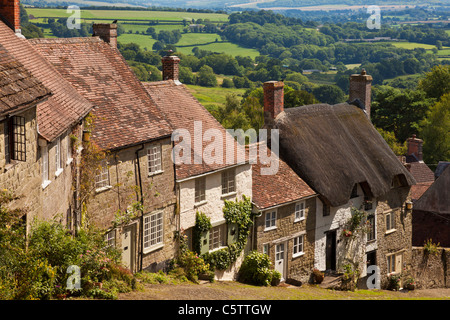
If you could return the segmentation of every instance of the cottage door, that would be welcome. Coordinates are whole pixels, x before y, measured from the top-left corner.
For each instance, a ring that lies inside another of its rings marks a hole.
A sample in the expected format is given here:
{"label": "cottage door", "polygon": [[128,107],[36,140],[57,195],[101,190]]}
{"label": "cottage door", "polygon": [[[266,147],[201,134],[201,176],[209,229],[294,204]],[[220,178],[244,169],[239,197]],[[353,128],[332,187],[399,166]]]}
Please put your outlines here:
{"label": "cottage door", "polygon": [[326,270],[336,270],[336,230],[332,230],[334,231],[328,231],[326,234]]}
{"label": "cottage door", "polygon": [[285,244],[283,243],[281,243],[276,245],[275,258],[275,270],[279,272],[280,272],[282,282],[285,278],[285,271],[284,273],[285,268],[284,264],[285,258]]}
{"label": "cottage door", "polygon": [[126,267],[132,271],[133,273],[134,261],[134,254],[135,232],[135,225],[131,225],[123,228],[122,233],[122,261]]}

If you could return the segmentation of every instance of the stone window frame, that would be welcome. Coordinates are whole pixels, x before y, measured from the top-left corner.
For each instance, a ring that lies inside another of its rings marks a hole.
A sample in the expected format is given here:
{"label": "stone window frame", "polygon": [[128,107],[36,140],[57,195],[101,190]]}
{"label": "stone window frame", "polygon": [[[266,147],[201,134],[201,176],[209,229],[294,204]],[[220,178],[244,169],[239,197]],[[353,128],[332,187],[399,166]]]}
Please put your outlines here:
{"label": "stone window frame", "polygon": [[225,195],[234,194],[236,191],[236,173],[235,168],[233,168],[226,170],[222,171],[221,176],[222,196]]}
{"label": "stone window frame", "polygon": [[149,176],[164,172],[163,171],[162,160],[162,148],[161,144],[154,144],[148,147],[147,148],[147,156],[148,174]]}
{"label": "stone window frame", "polygon": [[116,235],[116,229],[112,229],[108,231],[104,234],[104,239],[106,246],[105,244],[105,249],[108,248],[113,248],[115,247]]}
{"label": "stone window frame", "polygon": [[58,137],[55,142],[54,148],[55,152],[55,177],[57,177],[61,174],[63,170],[62,163],[62,158],[61,141],[60,137]]}
{"label": "stone window frame", "polygon": [[99,169],[95,177],[95,182],[96,192],[100,192],[102,191],[111,189],[112,187],[110,183],[110,179],[109,168],[108,162],[106,160],[102,160],[100,164]]}
{"label": "stone window frame", "polygon": [[48,145],[46,145],[40,147],[41,154],[41,158],[42,162],[41,161],[42,181],[42,188],[45,189],[51,182],[50,178],[49,177],[49,166],[48,149]]}
{"label": "stone window frame", "polygon": [[385,233],[388,234],[396,231],[396,215],[395,210],[392,210],[392,209],[385,212],[384,211],[385,223]]}
{"label": "stone window frame", "polygon": [[197,205],[202,204],[206,202],[206,177],[200,177],[195,179],[195,188],[194,203]]}
{"label": "stone window frame", "polygon": [[[306,207],[306,202],[304,201],[299,201],[295,203],[294,216],[294,222],[298,222],[303,220],[305,219]],[[298,205],[302,207],[298,208],[297,207]]]}
{"label": "stone window frame", "polygon": [[[388,275],[392,275],[401,274],[402,272],[403,261],[404,257],[403,255],[404,249],[400,251],[389,254],[386,254],[387,272]],[[400,265],[399,270],[397,270],[397,258],[400,258]]]}
{"label": "stone window frame", "polygon": [[[264,231],[269,231],[277,228],[277,222],[276,224],[277,218],[277,209],[272,209],[274,210],[269,210],[265,212],[264,227],[265,225]],[[269,225],[268,223],[269,221]]]}
{"label": "stone window frame", "polygon": [[[292,256],[293,258],[298,257],[304,255],[304,234],[300,234],[300,235],[293,237]],[[300,240],[302,241],[299,241]]]}
{"label": "stone window frame", "polygon": [[149,252],[160,248],[164,246],[164,215],[162,210],[157,211],[153,212],[144,215],[143,224],[143,248],[145,254]]}

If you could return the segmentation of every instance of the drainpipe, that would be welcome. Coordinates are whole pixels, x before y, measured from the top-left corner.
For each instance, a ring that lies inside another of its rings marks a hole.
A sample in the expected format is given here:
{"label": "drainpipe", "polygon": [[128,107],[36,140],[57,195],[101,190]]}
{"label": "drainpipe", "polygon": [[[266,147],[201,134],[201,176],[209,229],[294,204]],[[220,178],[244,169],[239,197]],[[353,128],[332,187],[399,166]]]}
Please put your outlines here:
{"label": "drainpipe", "polygon": [[[140,192],[140,201],[143,208],[144,203],[143,192],[141,174],[139,158],[139,151],[142,151],[144,148],[144,144],[142,144],[141,148],[137,149],[135,153],[136,155],[137,168],[138,172],[137,176],[139,184]],[[144,213],[142,209],[141,211],[140,224],[140,244],[139,242],[140,248],[140,264],[139,271],[142,271],[143,263],[143,230],[144,216],[143,218]]]}

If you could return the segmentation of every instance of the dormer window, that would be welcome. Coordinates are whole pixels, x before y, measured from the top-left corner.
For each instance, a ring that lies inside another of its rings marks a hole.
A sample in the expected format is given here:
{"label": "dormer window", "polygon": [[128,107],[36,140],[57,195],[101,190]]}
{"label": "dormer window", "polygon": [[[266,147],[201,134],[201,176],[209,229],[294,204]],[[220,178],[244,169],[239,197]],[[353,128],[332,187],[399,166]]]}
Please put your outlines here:
{"label": "dormer window", "polygon": [[350,198],[354,198],[358,197],[358,188],[357,184],[355,184],[352,190]]}

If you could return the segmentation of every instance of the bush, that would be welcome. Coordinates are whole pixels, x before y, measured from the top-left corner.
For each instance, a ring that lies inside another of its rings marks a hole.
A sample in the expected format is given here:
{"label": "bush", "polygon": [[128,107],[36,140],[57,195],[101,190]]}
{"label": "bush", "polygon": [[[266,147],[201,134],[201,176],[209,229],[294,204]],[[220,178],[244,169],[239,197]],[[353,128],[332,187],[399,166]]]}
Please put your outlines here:
{"label": "bush", "polygon": [[281,274],[277,270],[270,269],[271,265],[270,259],[266,254],[255,251],[251,251],[245,258],[240,268],[238,276],[238,280],[241,282],[257,285],[262,285],[267,286],[272,284],[277,284],[281,278]]}

